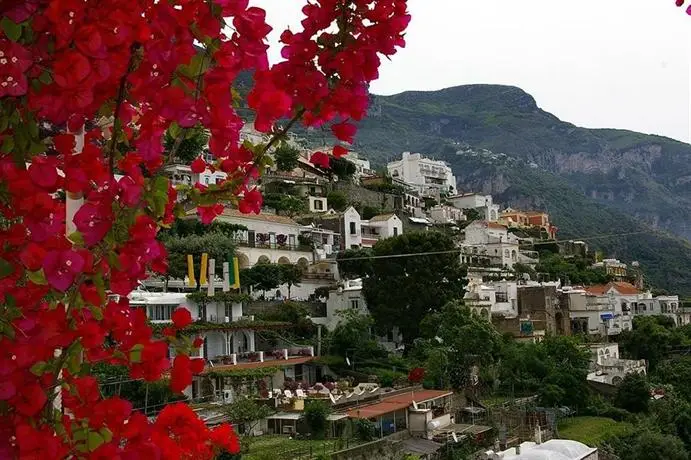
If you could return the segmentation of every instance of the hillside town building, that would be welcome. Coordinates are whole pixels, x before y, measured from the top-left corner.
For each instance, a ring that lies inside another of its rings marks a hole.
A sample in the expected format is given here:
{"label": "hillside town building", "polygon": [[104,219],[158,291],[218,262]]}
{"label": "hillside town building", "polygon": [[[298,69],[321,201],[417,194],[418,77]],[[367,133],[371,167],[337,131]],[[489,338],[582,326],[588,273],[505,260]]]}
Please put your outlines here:
{"label": "hillside town building", "polygon": [[467,194],[452,195],[446,200],[456,208],[464,210],[474,210],[480,213],[480,219],[492,222],[498,221],[499,217],[499,205],[493,203],[493,197],[490,195],[483,195],[476,193],[465,193]]}
{"label": "hillside town building", "polygon": [[420,153],[403,152],[401,160],[389,162],[387,166],[388,173],[392,178],[401,180],[411,187],[418,191],[422,196],[437,197],[441,194],[451,194],[455,193],[457,184],[456,179],[451,168],[444,162],[423,157]]}

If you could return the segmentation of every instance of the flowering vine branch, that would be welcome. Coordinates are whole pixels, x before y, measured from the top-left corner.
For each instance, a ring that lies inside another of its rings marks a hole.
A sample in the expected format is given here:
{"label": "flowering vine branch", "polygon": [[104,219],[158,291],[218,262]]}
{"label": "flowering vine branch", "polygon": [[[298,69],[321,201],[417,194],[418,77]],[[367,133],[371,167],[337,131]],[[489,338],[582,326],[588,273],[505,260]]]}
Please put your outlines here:
{"label": "flowering vine branch", "polygon": [[[162,166],[166,165],[162,137],[167,132],[176,132],[173,157],[188,128],[199,127],[209,132],[210,165],[200,157],[189,165],[197,174],[210,167],[226,173],[226,180],[210,186],[198,184],[183,191],[203,222],[209,223],[229,205],[245,213],[260,212],[263,200],[256,181],[266,165],[266,156],[297,122],[309,127],[328,126],[338,141],[331,152],[315,152],[310,161],[327,166],[329,157],[344,155],[355,134],[355,123],[366,115],[369,82],[377,78],[381,56],[391,56],[405,44],[404,33],[410,19],[405,0],[306,0],[300,29],[281,33],[282,61],[269,66],[266,38],[271,29],[261,8],[250,7],[247,0],[24,0],[0,2],[0,311],[0,458],[129,458],[210,459],[222,452],[237,453],[239,441],[229,424],[209,429],[184,402],[165,406],[152,423],[129,402],[117,397],[103,398],[91,367],[98,362],[126,366],[132,379],[150,382],[169,376],[172,391],[180,393],[190,389],[194,376],[204,371],[204,360],[189,356],[200,351],[201,339],[178,333],[194,321],[186,309],[176,309],[162,339],[154,334],[143,310],[130,308],[128,294],[149,274],[167,272],[167,250],[156,237],[161,227],[170,225],[184,209]],[[255,78],[246,100],[256,130],[273,134],[269,142],[255,145],[241,140],[240,132],[245,122],[237,113],[232,85],[241,72],[252,72]]]}

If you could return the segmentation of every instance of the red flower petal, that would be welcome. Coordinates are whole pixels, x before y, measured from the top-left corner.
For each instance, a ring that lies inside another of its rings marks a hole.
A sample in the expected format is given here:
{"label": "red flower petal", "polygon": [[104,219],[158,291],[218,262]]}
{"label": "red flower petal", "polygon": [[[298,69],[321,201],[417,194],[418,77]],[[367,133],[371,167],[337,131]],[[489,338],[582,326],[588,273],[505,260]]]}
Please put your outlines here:
{"label": "red flower petal", "polygon": [[330,156],[323,152],[314,152],[310,158],[310,162],[316,166],[326,169],[330,169]]}
{"label": "red flower petal", "polygon": [[345,148],[339,145],[335,145],[333,149],[333,156],[336,158],[340,158],[348,154],[349,151]]}
{"label": "red flower petal", "polygon": [[193,322],[193,320],[190,311],[183,307],[177,307],[173,313],[171,318],[174,325],[178,330],[184,328]]}
{"label": "red flower petal", "polygon": [[190,164],[192,172],[196,174],[200,174],[204,172],[207,168],[207,165],[205,161],[201,158],[197,158]]}

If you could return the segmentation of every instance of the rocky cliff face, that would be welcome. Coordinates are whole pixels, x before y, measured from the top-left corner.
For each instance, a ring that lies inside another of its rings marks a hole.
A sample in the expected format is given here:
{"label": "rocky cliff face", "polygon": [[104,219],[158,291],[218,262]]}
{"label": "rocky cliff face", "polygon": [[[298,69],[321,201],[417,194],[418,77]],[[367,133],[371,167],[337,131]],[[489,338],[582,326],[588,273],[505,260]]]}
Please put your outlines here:
{"label": "rocky cliff face", "polygon": [[577,127],[541,110],[533,97],[518,88],[492,85],[467,85],[431,92],[408,92],[388,97],[375,97],[371,116],[361,124],[357,148],[376,162],[399,155],[403,150],[414,150],[434,155],[449,162],[453,166],[463,188],[503,194],[512,184],[507,176],[495,176],[482,167],[479,174],[475,165],[470,169],[464,166],[468,159],[459,159],[459,149],[470,149],[513,160],[538,170],[563,177],[575,189],[589,198],[615,207],[652,226],[691,239],[691,146],[671,139],[620,130],[593,130]]}
{"label": "rocky cliff face", "polygon": [[[448,161],[459,181],[459,190],[492,193],[505,205],[546,210],[556,215],[563,236],[610,234],[615,227],[620,232],[663,230],[688,240],[683,242],[658,233],[654,241],[644,237],[631,237],[630,241],[598,243],[605,249],[615,249],[619,255],[628,251],[631,259],[661,266],[655,276],[657,280],[670,286],[687,285],[691,295],[691,285],[687,272],[691,262],[691,145],[662,137],[621,130],[579,128],[540,109],[533,97],[518,88],[492,85],[469,85],[431,92],[409,92],[387,97],[374,96],[370,116],[361,123],[354,148],[378,165],[399,156],[404,151],[416,151]],[[650,247],[675,247],[668,260],[650,251]],[[662,267],[671,263],[677,268],[676,275],[665,274]],[[680,260],[672,261],[674,253]]]}

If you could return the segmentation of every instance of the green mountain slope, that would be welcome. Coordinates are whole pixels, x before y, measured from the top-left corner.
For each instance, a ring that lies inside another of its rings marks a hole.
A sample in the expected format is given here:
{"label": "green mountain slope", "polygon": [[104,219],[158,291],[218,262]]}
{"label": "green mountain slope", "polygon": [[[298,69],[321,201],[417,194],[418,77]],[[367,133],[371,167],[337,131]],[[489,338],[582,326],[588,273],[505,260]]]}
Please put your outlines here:
{"label": "green mountain slope", "polygon": [[374,96],[369,116],[360,125],[355,148],[378,165],[397,157],[404,151],[417,151],[446,161],[454,168],[460,190],[493,193],[502,204],[548,210],[559,226],[561,237],[585,237],[607,234],[627,234],[616,238],[606,238],[589,241],[591,246],[628,261],[639,260],[652,284],[691,296],[691,246],[686,238],[691,238],[691,146],[671,139],[620,130],[595,130],[576,127],[540,109],[532,97],[518,88],[492,85],[468,85],[431,92],[408,92],[386,97]]}

